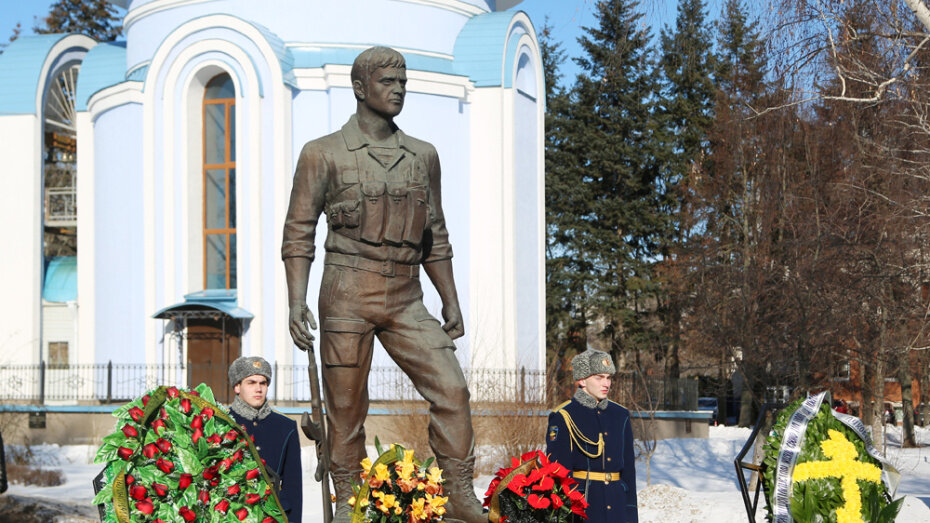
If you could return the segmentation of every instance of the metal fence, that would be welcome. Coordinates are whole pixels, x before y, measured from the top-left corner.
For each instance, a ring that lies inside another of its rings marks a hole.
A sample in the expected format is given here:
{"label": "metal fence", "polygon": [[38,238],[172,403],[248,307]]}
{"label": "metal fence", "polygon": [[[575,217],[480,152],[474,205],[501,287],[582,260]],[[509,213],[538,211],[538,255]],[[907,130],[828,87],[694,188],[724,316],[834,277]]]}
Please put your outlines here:
{"label": "metal fence", "polygon": [[[194,387],[193,378],[212,374],[215,382],[224,382],[225,370],[191,364],[177,365],[111,364],[65,365],[0,365],[0,401],[30,403],[66,402],[99,403],[126,402],[160,385],[170,384],[182,387]],[[512,403],[543,406],[571,397],[571,383],[559,385],[544,371],[524,369],[480,369],[463,369],[472,400],[477,402]],[[698,396],[697,379],[671,380],[659,377],[620,374],[615,376],[612,397],[633,410],[696,410]],[[268,398],[274,403],[307,403],[311,400],[307,365],[282,365],[274,363]],[[418,401],[422,399],[407,376],[397,367],[373,367],[367,379],[370,401]]]}
{"label": "metal fence", "polygon": [[[0,365],[0,401],[31,402],[126,402],[164,383],[188,388],[195,385],[193,377],[215,374],[217,370],[208,366],[165,364],[152,365],[140,364],[116,364],[52,365],[43,363],[36,365]],[[517,401],[531,403],[544,403],[546,395],[545,372],[522,369],[472,369],[464,371],[473,399],[484,401]],[[283,365],[274,363],[268,398],[274,403],[302,403],[310,401],[309,378],[306,365]],[[373,401],[416,401],[422,399],[407,376],[397,367],[373,367],[368,378],[369,397]],[[213,382],[224,382],[225,368]]]}

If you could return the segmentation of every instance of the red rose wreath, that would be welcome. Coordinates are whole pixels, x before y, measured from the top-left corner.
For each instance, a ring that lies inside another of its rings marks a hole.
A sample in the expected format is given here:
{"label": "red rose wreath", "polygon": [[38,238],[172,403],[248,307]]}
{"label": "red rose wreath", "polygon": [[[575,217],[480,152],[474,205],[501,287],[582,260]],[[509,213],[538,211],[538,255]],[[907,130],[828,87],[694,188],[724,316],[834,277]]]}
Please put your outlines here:
{"label": "red rose wreath", "polygon": [[162,386],[116,410],[113,415],[119,419],[116,431],[105,437],[95,459],[96,463],[106,463],[94,504],[103,506],[102,517],[104,523],[179,522],[226,522],[269,523],[286,521],[282,508],[260,457],[247,433],[215,401],[211,389],[202,383],[191,391]]}

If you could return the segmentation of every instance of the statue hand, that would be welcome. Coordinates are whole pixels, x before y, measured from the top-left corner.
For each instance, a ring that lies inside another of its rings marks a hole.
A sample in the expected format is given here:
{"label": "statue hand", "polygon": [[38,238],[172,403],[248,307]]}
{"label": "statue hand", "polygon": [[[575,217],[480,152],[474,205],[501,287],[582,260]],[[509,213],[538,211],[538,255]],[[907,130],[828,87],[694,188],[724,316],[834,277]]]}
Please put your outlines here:
{"label": "statue hand", "polygon": [[315,337],[310,333],[310,329],[317,329],[317,324],[313,315],[306,304],[295,305],[290,307],[289,318],[289,330],[294,343],[302,350],[312,350]]}
{"label": "statue hand", "polygon": [[442,327],[453,340],[462,337],[464,334],[464,324],[461,311],[457,303],[443,306],[442,315],[446,323]]}

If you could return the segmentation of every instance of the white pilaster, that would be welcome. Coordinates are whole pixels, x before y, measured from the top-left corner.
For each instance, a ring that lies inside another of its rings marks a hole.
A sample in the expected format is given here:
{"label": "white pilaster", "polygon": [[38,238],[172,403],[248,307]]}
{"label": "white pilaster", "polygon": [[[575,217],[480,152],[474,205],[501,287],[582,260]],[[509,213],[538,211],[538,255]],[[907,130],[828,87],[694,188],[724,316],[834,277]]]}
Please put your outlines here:
{"label": "white pilaster", "polygon": [[0,222],[6,225],[0,229],[0,243],[8,254],[2,260],[4,277],[0,279],[0,316],[3,326],[0,330],[0,363],[21,364],[39,363],[41,343],[40,325],[41,321],[42,257],[42,180],[40,122],[34,114],[0,116],[0,156],[3,160],[3,174],[0,178]]}
{"label": "white pilaster", "polygon": [[95,352],[95,323],[96,301],[95,283],[96,277],[95,252],[95,182],[94,133],[92,117],[89,112],[77,112],[76,119],[77,154],[76,158],[77,176],[76,190],[77,218],[77,293],[78,299],[77,320],[77,363],[97,362]]}

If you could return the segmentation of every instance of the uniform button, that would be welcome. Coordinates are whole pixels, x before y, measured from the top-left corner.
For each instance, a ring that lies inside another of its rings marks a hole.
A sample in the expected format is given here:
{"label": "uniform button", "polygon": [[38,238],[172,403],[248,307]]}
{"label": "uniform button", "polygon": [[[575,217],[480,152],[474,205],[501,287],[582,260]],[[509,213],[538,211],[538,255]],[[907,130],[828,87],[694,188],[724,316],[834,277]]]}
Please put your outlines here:
{"label": "uniform button", "polygon": [[612,460],[611,459],[610,457],[607,457],[607,460],[608,462]]}
{"label": "uniform button", "polygon": [[261,450],[260,446],[256,446],[256,450],[259,451]]}
{"label": "uniform button", "polygon": [[253,421],[253,426],[257,426],[258,425],[257,421]]}
{"label": "uniform button", "polygon": [[607,505],[607,510],[611,510],[611,506],[609,505]]}
{"label": "uniform button", "polygon": [[608,435],[608,432],[605,431],[603,434],[606,436]]}

